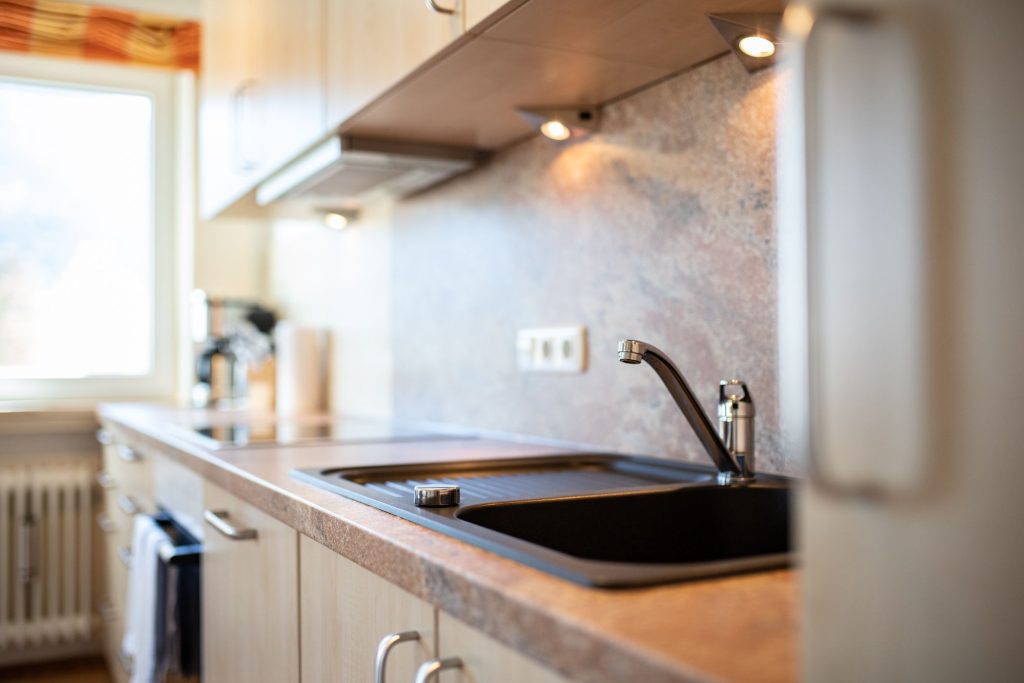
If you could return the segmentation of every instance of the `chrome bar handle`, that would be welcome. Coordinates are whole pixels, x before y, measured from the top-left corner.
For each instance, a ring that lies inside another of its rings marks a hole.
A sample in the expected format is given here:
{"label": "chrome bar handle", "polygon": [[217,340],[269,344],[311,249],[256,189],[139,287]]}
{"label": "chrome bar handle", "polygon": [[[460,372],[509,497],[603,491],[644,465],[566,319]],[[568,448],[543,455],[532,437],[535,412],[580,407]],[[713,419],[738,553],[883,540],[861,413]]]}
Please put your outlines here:
{"label": "chrome bar handle", "polygon": [[140,512],[140,508],[136,501],[129,495],[120,495],[117,500],[117,505],[122,512],[129,516],[134,516]]}
{"label": "chrome bar handle", "polygon": [[99,471],[96,475],[96,483],[103,489],[108,490],[116,488],[117,486],[116,480],[106,471]]}
{"label": "chrome bar handle", "polygon": [[252,540],[257,538],[257,530],[250,528],[239,528],[234,526],[227,520],[229,513],[225,510],[205,510],[203,515],[206,522],[223,535],[232,540]]}
{"label": "chrome bar handle", "polygon": [[98,610],[102,619],[109,624],[116,622],[118,617],[118,613],[112,602],[109,598],[104,598],[99,602]]}
{"label": "chrome bar handle", "polygon": [[109,431],[101,428],[96,431],[95,436],[98,442],[102,445],[110,445],[112,442],[112,438]]}
{"label": "chrome bar handle", "polygon": [[415,683],[427,683],[439,672],[443,670],[460,669],[464,666],[461,659],[456,657],[451,658],[437,659],[430,660],[422,664],[417,671],[415,678]]}
{"label": "chrome bar handle", "polygon": [[[829,22],[838,22],[854,28],[876,26],[885,21],[900,20],[907,29],[913,30],[916,26],[907,15],[884,13],[868,8],[824,7],[816,8],[814,20],[803,36],[804,49],[802,83],[804,106],[805,165],[805,225],[808,255],[813,252],[820,228],[816,213],[809,208],[819,197],[820,167],[814,151],[822,128],[816,98],[812,96],[817,91],[816,84],[823,78],[817,59],[821,41],[820,29]],[[908,497],[908,491],[895,490],[877,480],[843,481],[828,472],[824,465],[816,423],[820,412],[815,383],[821,372],[819,353],[813,342],[808,349],[810,382],[809,407],[810,430],[807,457],[807,473],[809,482],[818,493],[834,498],[873,501],[888,501]],[[813,319],[818,304],[813,261],[808,256],[808,317],[810,321],[810,339],[815,340],[821,333]],[[928,129],[927,123],[920,123],[923,128]]]}
{"label": "chrome bar handle", "polygon": [[425,0],[426,6],[431,10],[437,13],[450,15],[455,14],[457,8],[448,8],[441,6],[437,4],[436,0]]}
{"label": "chrome bar handle", "polygon": [[96,519],[98,527],[106,534],[113,534],[117,532],[119,528],[117,524],[105,513],[98,514]]}
{"label": "chrome bar handle", "polygon": [[123,649],[119,648],[118,653],[118,660],[121,667],[125,674],[132,675],[134,664],[132,657],[127,653]]}
{"label": "chrome bar handle", "polygon": [[385,683],[386,679],[386,666],[387,658],[393,647],[400,643],[418,641],[420,640],[420,634],[416,631],[399,632],[391,633],[383,637],[377,647],[375,663],[375,674],[374,679],[375,683]]}

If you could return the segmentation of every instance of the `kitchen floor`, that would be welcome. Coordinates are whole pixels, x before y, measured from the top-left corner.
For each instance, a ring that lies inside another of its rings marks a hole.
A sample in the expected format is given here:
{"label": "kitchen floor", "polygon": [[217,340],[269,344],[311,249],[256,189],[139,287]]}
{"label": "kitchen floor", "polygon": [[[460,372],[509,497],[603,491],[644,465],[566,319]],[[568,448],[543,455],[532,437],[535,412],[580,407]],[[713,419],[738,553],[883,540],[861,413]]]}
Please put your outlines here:
{"label": "kitchen floor", "polygon": [[22,666],[0,669],[0,679],[6,683],[112,683],[105,662],[99,658],[87,658],[68,661]]}

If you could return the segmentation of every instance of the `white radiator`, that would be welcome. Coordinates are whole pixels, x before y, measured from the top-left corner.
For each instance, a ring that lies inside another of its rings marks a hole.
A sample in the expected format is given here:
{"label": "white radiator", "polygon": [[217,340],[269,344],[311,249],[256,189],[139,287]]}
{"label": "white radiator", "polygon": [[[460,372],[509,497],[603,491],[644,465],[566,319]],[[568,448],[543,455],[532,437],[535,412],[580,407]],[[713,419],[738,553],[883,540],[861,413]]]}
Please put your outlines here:
{"label": "white radiator", "polygon": [[36,646],[86,641],[91,637],[92,538],[91,534],[93,479],[95,468],[92,464],[53,464],[31,465],[0,466],[0,651]]}

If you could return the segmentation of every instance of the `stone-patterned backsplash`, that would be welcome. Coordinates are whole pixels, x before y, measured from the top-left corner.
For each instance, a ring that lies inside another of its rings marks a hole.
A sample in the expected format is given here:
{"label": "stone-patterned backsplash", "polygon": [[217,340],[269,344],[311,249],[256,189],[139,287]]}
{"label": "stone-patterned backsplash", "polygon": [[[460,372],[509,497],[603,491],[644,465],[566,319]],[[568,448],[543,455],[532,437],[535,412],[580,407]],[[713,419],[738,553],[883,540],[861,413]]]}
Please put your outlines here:
{"label": "stone-patterned backsplash", "polygon": [[[796,464],[780,450],[776,337],[776,253],[774,195],[776,71],[750,75],[728,55],[604,109],[601,133],[587,141],[563,148],[536,137],[502,152],[483,168],[395,207],[393,229],[393,322],[395,415],[400,418],[439,421],[575,441],[607,449],[708,462],[667,392],[649,366],[627,366],[616,361],[617,340],[636,337],[659,346],[675,360],[712,416],[719,379],[737,374],[749,383],[758,408],[758,469],[782,473],[794,472]],[[533,374],[516,371],[515,338],[519,328],[583,323],[589,332],[589,367],[583,375]]]}

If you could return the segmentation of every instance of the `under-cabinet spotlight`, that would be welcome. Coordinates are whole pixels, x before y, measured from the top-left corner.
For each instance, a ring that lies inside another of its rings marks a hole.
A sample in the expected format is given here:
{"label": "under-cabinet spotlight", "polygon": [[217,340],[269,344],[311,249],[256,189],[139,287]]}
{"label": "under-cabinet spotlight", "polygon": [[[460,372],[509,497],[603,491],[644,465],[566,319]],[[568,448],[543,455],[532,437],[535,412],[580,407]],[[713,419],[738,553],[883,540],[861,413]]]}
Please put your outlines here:
{"label": "under-cabinet spotlight", "polygon": [[348,226],[349,219],[342,214],[334,212],[329,212],[324,215],[324,222],[327,227],[337,230],[341,230]]}
{"label": "under-cabinet spotlight", "polygon": [[540,132],[547,138],[557,141],[563,141],[569,139],[572,133],[568,126],[558,120],[553,119],[544,122],[540,126]]}
{"label": "under-cabinet spotlight", "polygon": [[761,59],[773,56],[776,50],[775,45],[772,41],[763,36],[754,34],[742,37],[737,43],[738,49],[743,53],[754,58]]}
{"label": "under-cabinet spotlight", "polygon": [[549,139],[558,142],[583,139],[597,130],[599,117],[597,109],[592,108],[522,108],[517,112],[543,135]]}
{"label": "under-cabinet spotlight", "polygon": [[346,209],[326,209],[322,210],[324,225],[330,229],[340,231],[350,226],[358,217],[359,213],[357,209],[344,208]]}
{"label": "under-cabinet spotlight", "polygon": [[782,46],[781,33],[782,13],[729,13],[707,15],[712,24],[725,40],[728,46],[747,70],[751,73],[775,64]]}

